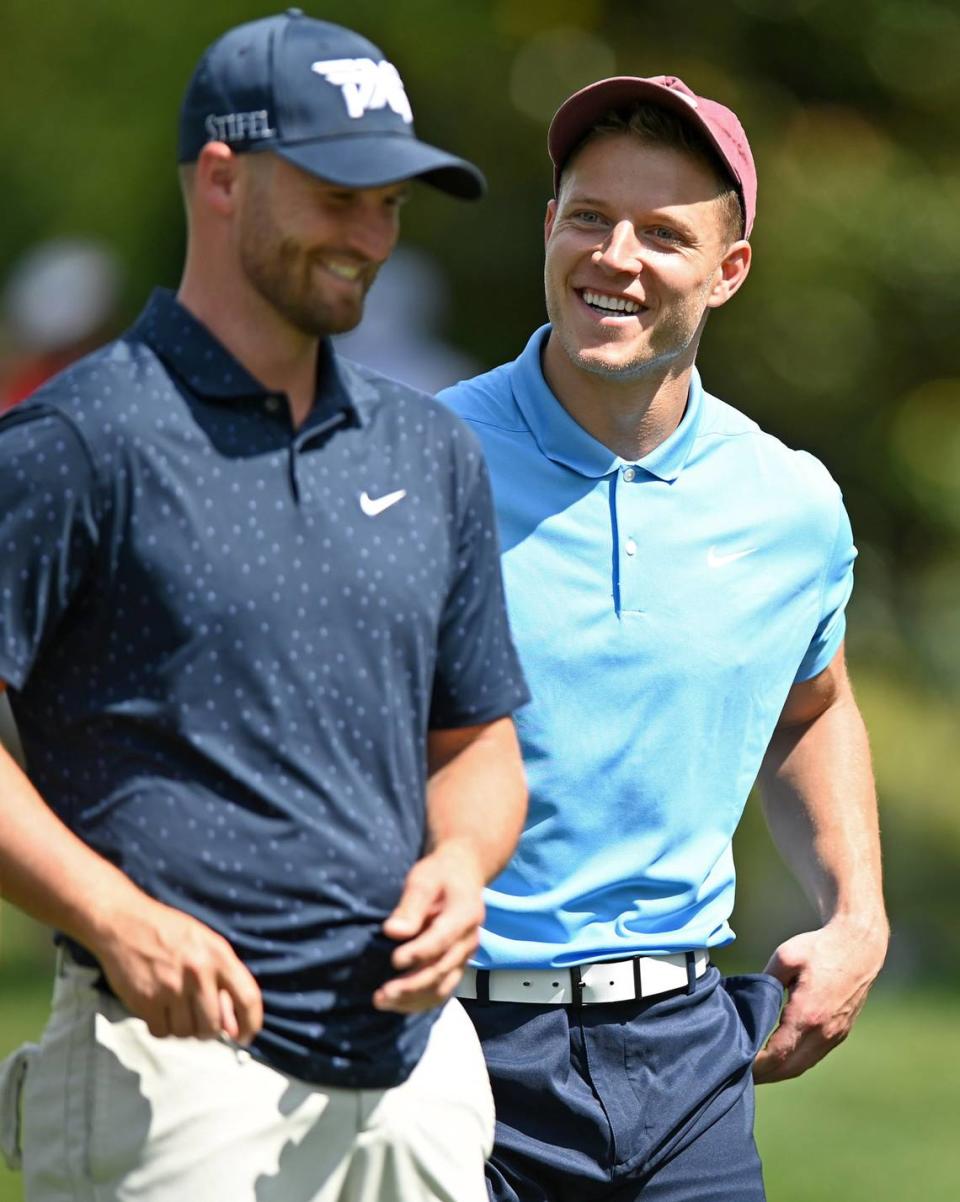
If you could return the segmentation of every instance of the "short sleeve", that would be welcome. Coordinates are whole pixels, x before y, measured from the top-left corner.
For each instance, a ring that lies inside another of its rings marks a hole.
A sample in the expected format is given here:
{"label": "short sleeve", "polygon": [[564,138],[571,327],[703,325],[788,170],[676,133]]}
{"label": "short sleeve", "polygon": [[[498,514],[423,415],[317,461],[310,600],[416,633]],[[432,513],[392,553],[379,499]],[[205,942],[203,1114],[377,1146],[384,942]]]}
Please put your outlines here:
{"label": "short sleeve", "polygon": [[87,448],[70,423],[52,409],[29,403],[0,419],[0,678],[17,690],[23,687],[43,645],[59,623],[88,572],[97,543],[94,470]]}
{"label": "short sleeve", "polygon": [[470,478],[461,512],[455,567],[440,624],[437,659],[429,725],[431,729],[454,728],[487,722],[505,716],[530,699],[510,633],[504,599],[499,550],[489,477],[478,446],[469,456]]}
{"label": "short sleeve", "polygon": [[845,608],[853,589],[853,564],[857,554],[849,519],[838,490],[837,495],[838,512],[835,537],[828,562],[825,567],[820,597],[819,621],[814,635],[795,677],[795,683],[809,680],[825,669],[833,659],[843,640],[845,632]]}

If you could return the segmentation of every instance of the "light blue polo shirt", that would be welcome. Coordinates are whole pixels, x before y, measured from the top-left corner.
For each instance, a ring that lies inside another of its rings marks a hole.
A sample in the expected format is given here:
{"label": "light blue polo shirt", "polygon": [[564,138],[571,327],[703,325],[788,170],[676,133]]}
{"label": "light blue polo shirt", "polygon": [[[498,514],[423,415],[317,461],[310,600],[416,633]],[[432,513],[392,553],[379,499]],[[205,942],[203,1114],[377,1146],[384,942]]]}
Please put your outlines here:
{"label": "light blue polo shirt", "polygon": [[705,392],[695,372],[683,421],[668,439],[637,463],[626,463],[571,419],[544,381],[540,357],[550,327],[542,327],[517,360],[440,394],[479,435],[490,466],[498,512],[509,615],[534,700],[516,715],[532,794],[528,820],[515,857],[487,892],[487,920],[476,964],[485,967],[549,967],[724,944],[734,937],[729,924],[735,885],[731,840],[789,689],[826,668],[841,644],[856,551],[838,487],[816,458],[789,449],[730,406]]}

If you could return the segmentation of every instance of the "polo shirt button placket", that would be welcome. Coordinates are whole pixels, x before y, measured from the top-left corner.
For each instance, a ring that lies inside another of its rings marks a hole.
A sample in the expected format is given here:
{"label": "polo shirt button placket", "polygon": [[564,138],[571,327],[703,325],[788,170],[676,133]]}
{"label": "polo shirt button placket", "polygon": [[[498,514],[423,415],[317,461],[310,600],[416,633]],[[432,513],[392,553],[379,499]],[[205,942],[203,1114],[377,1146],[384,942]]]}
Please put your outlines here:
{"label": "polo shirt button placket", "polygon": [[620,611],[638,613],[644,610],[640,575],[639,546],[636,534],[638,529],[639,507],[642,501],[642,491],[639,486],[642,482],[642,474],[635,466],[627,465],[620,469],[621,483],[628,486],[617,489],[617,522],[620,533],[621,563],[619,576]]}
{"label": "polo shirt button placket", "polygon": [[317,513],[323,509],[316,480],[316,465],[311,463],[305,453],[304,440],[294,437],[290,445],[290,471],[295,490],[297,505],[303,513]]}

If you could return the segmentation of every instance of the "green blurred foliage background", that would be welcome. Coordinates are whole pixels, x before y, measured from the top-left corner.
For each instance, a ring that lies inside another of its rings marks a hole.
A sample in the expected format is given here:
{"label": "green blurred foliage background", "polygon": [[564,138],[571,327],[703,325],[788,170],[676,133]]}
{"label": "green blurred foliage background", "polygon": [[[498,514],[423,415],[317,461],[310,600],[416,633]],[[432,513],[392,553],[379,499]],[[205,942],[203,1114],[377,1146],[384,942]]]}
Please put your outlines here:
{"label": "green blurred foliage background", "polygon": [[[673,73],[736,108],[751,137],[761,179],[754,265],[746,290],[708,326],[699,362],[708,387],[793,445],[807,447],[826,462],[844,490],[861,554],[847,637],[853,676],[872,734],[880,792],[894,936],[888,970],[850,1051],[761,1106],[761,1133],[788,1163],[811,1140],[825,1159],[820,1177],[807,1149],[801,1174],[783,1173],[773,1200],[900,1197],[947,1198],[960,1176],[947,1135],[922,1138],[899,1121],[885,1129],[876,1100],[894,1076],[928,1115],[960,1101],[942,1074],[960,1050],[955,1021],[960,967],[960,359],[955,329],[960,299],[960,8],[927,0],[618,0],[328,0],[307,7],[310,14],[356,27],[382,46],[404,74],[421,136],[470,157],[487,171],[491,194],[480,207],[462,206],[422,188],[405,211],[405,239],[441,261],[451,286],[442,333],[486,366],[517,355],[532,328],[543,321],[541,224],[551,184],[544,139],[551,112],[573,89],[604,75]],[[148,5],[138,0],[4,0],[0,46],[0,279],[29,245],[55,235],[95,235],[115,245],[128,268],[127,315],[134,315],[154,282],[176,286],[183,245],[182,217],[174,170],[176,115],[183,88],[202,48],[228,26],[272,11],[250,0]],[[738,839],[740,879],[735,966],[761,966],[774,943],[814,920],[774,853],[752,804]],[[0,950],[0,1052],[43,1016],[29,979],[49,962],[46,945],[7,912]],[[877,1121],[855,1129],[864,1159],[841,1190],[833,1153],[852,1157],[843,1130],[857,1108]],[[903,1177],[890,1167],[898,1142],[912,1139]],[[916,1044],[917,1023],[930,1037]]]}

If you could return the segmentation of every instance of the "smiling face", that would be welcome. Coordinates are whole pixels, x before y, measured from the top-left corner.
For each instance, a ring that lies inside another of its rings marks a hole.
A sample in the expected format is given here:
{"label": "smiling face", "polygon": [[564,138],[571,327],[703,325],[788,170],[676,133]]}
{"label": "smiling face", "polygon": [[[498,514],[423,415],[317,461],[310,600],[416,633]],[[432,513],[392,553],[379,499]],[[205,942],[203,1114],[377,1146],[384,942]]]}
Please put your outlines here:
{"label": "smiling face", "polygon": [[309,336],[324,336],[352,330],[362,317],[364,297],[381,266],[395,246],[399,231],[399,209],[408,191],[404,183],[369,189],[347,188],[320,180],[273,154],[245,155],[246,187],[235,228],[235,250],[246,281],[291,325]]}
{"label": "smiling face", "polygon": [[547,309],[553,327],[548,352],[556,361],[558,348],[572,369],[627,381],[650,373],[691,367],[708,310],[724,303],[740,285],[749,265],[749,244],[730,240],[723,202],[717,197],[723,186],[706,163],[678,149],[644,142],[629,133],[602,134],[588,141],[564,170],[558,198],[547,207],[545,282]]}

